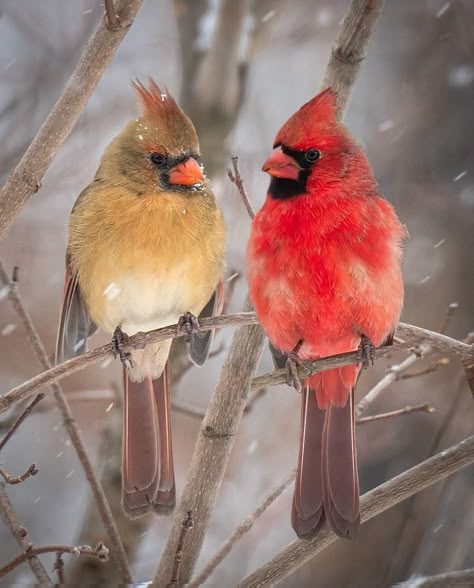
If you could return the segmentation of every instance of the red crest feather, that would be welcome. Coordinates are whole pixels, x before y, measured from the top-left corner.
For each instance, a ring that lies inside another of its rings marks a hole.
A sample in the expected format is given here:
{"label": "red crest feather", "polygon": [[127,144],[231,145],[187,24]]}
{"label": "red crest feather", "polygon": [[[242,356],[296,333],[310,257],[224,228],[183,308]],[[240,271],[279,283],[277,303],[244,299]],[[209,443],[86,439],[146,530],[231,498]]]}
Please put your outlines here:
{"label": "red crest feather", "polygon": [[132,82],[132,85],[137,93],[138,98],[143,114],[154,116],[165,117],[174,114],[181,114],[181,110],[172,96],[166,88],[162,90],[150,76],[149,81],[149,87],[148,89],[138,80]]}

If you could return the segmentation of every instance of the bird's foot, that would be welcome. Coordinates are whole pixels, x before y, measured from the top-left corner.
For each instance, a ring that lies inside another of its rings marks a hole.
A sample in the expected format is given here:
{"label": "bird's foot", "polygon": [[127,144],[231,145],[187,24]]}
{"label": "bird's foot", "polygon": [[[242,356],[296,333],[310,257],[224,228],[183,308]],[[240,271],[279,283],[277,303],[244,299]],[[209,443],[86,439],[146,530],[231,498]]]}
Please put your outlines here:
{"label": "bird's foot", "polygon": [[302,361],[298,356],[297,351],[294,350],[290,352],[289,351],[286,362],[286,367],[288,371],[287,383],[295,388],[297,392],[301,393],[303,388],[303,383],[298,372],[298,367],[303,369],[305,373],[308,373]]}
{"label": "bird's foot", "polygon": [[121,330],[120,324],[115,330],[113,334],[112,341],[112,350],[115,358],[120,357],[120,359],[125,368],[129,368],[132,367],[131,357],[131,353],[124,349],[128,344],[129,337],[126,333]]}
{"label": "bird's foot", "polygon": [[179,318],[178,325],[178,334],[184,334],[185,342],[186,343],[187,355],[190,356],[190,348],[192,335],[200,331],[198,319],[195,315],[190,312],[187,312]]}
{"label": "bird's foot", "polygon": [[375,352],[375,348],[373,344],[367,336],[362,335],[360,344],[358,348],[358,360],[360,364],[361,362],[364,369],[368,368],[370,364],[374,366]]}

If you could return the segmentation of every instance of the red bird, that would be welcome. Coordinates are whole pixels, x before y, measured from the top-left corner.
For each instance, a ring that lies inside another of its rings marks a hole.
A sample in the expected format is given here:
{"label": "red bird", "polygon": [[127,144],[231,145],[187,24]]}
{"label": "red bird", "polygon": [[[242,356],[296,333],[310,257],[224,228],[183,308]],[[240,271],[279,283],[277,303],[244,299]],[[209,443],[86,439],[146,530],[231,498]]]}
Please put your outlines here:
{"label": "red bird", "polygon": [[[273,153],[261,168],[272,177],[266,200],[254,220],[247,253],[250,294],[260,322],[268,335],[277,366],[294,367],[295,362],[359,350],[366,363],[375,347],[391,339],[402,309],[403,289],[401,270],[402,247],[406,232],[390,203],[381,196],[366,155],[347,129],[336,117],[336,94],[328,88],[304,105],[285,123],[276,136]],[[354,538],[360,524],[354,409],[354,389],[361,365],[352,366],[325,371],[306,378],[302,398],[302,418],[299,456],[292,511],[292,526],[299,537],[313,536],[326,518],[335,533],[342,537]]]}

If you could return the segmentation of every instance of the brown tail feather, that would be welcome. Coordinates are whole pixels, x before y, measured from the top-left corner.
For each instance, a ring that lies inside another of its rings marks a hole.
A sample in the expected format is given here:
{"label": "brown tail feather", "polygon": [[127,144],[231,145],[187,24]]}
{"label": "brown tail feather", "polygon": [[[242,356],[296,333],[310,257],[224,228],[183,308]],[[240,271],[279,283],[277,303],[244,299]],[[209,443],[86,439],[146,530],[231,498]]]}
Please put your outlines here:
{"label": "brown tail feather", "polygon": [[152,510],[164,514],[173,508],[175,501],[175,492],[171,438],[171,425],[168,369],[166,367],[161,377],[154,381],[148,378],[141,382],[132,382],[124,370],[124,421],[122,473],[123,481],[123,506],[126,513],[130,518],[137,518]]}
{"label": "brown tail feather", "polygon": [[[292,511],[292,527],[300,538],[313,537],[319,529],[326,518],[330,527],[339,536],[351,539],[355,537],[360,525],[359,498],[354,411],[354,391],[349,392],[349,399],[344,407],[329,406],[326,410],[320,410],[317,405],[315,391],[307,385],[302,396],[302,406],[300,448]],[[326,381],[334,383],[334,373]],[[342,378],[338,378],[338,387],[343,386]],[[328,394],[338,391],[327,390]],[[326,372],[320,376],[324,378]]]}
{"label": "brown tail feather", "polygon": [[323,433],[322,459],[323,465],[322,473],[324,510],[329,525],[337,535],[344,538],[353,539],[356,535],[360,525],[359,502],[359,488],[357,466],[357,460],[354,411],[354,390],[352,389],[346,404],[343,408],[331,406],[327,409]]}
{"label": "brown tail feather", "polygon": [[175,505],[175,484],[173,458],[171,426],[171,404],[170,389],[169,362],[167,362],[163,373],[161,377],[153,382],[155,400],[158,416],[159,425],[160,455],[160,473],[159,484],[156,496],[153,503],[154,511],[161,515],[165,515],[172,511]]}
{"label": "brown tail feather", "polygon": [[299,455],[292,510],[292,526],[299,538],[306,538],[313,535],[319,528],[323,522],[322,469],[321,459],[322,453],[322,436],[325,412],[317,408],[315,391],[305,386],[302,397],[300,444]]}

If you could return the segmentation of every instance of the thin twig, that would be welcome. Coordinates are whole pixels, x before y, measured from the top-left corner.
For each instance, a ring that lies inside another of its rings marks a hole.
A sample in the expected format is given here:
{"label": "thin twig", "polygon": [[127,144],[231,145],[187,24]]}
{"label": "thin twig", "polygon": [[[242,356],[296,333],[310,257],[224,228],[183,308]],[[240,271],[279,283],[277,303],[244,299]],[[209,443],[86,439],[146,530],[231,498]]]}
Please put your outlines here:
{"label": "thin twig", "polygon": [[57,553],[61,554],[68,553],[77,557],[81,555],[92,556],[96,558],[100,561],[107,561],[108,559],[109,551],[101,541],[94,548],[87,546],[51,545],[35,548],[30,544],[28,548],[21,554],[0,569],[0,577],[2,577],[14,569],[21,564],[36,556],[48,553]]}
{"label": "thin twig", "polygon": [[468,588],[474,586],[474,568],[425,577],[420,576],[408,581],[396,584],[396,588],[447,588],[453,586]]}
{"label": "thin twig", "polygon": [[0,465],[0,474],[4,479],[7,484],[11,485],[15,485],[24,482],[28,478],[37,474],[39,470],[36,465],[37,464],[32,464],[24,473],[17,477],[13,477]]}
{"label": "thin twig", "polygon": [[416,352],[412,354],[398,365],[391,366],[387,371],[387,374],[361,399],[356,408],[356,416],[359,417],[365,412],[369,405],[373,403],[376,398],[387,388],[394,382],[398,380],[401,374],[407,370],[422,357],[431,351],[431,347],[429,345],[421,344],[416,350]]}
{"label": "thin twig", "polygon": [[432,373],[437,370],[441,366],[445,366],[449,364],[449,358],[442,358],[432,363],[427,367],[419,370],[413,371],[407,373],[399,374],[399,380],[403,380],[417,378]]}
{"label": "thin twig", "polygon": [[181,530],[175,554],[173,570],[172,574],[171,585],[180,585],[180,570],[183,554],[183,550],[187,534],[193,527],[193,521],[192,512],[188,511],[186,515],[181,524]]}
{"label": "thin twig", "polygon": [[234,155],[231,159],[234,170],[234,174],[230,168],[228,168],[227,171],[230,181],[235,184],[241,196],[242,200],[251,219],[253,220],[255,216],[255,212],[253,208],[249,198],[242,178],[239,170],[238,163],[238,157]]}
{"label": "thin twig", "polygon": [[121,26],[120,21],[116,14],[114,4],[114,0],[104,0],[105,7],[107,20],[107,25],[110,30],[115,31],[119,30]]}
{"label": "thin twig", "polygon": [[[160,586],[167,585],[171,578],[182,518],[189,509],[194,512],[194,528],[192,536],[186,545],[181,566],[181,579],[184,583],[189,582],[202,547],[209,520],[214,508],[246,402],[254,373],[262,355],[265,337],[261,328],[253,326],[245,329],[240,328],[234,335],[228,354],[207,410],[194,452],[182,498],[176,512],[170,534],[153,581]],[[366,48],[383,0],[353,0],[341,29],[339,39],[346,38],[344,46],[349,54],[362,54]],[[340,93],[338,98],[340,107],[338,116],[343,116],[349,92],[355,81],[360,65],[359,61],[347,64],[341,70],[336,62],[329,62],[325,79],[329,80]],[[252,311],[252,306],[248,298],[243,309]],[[343,74],[344,82],[339,79]]]}
{"label": "thin twig", "polygon": [[440,324],[439,331],[440,333],[445,334],[450,324],[452,319],[459,307],[458,303],[453,302],[455,303],[450,303],[444,316],[442,323]]}
{"label": "thin twig", "polygon": [[[113,355],[111,344],[107,344],[48,369],[6,393],[0,396],[0,415],[16,403],[30,397],[38,391],[54,382],[101,361]],[[416,326],[400,323],[396,329],[403,342],[390,347],[379,348],[376,352],[376,357],[384,356],[394,349],[411,349],[425,340],[440,351],[458,356],[467,370],[469,365],[474,365],[474,346]],[[254,325],[258,322],[254,312],[245,312],[200,319],[199,324],[202,331],[230,326]],[[128,338],[125,351],[133,349],[143,349],[146,345],[181,335],[178,324],[143,333],[138,333]],[[312,361],[303,362],[304,369],[298,368],[301,377],[324,370],[357,363],[357,351]],[[287,370],[281,369],[256,378],[252,382],[252,389],[288,382]],[[244,329],[242,339],[246,334],[247,344],[252,330]]]}
{"label": "thin twig", "polygon": [[11,172],[6,183],[0,191],[0,240],[2,240],[23,207],[31,196],[39,190],[44,175],[62,145],[73,129],[92,94],[133,21],[142,3],[142,0],[118,0],[116,10],[122,26],[116,31],[110,31],[104,18],[86,45],[76,68],[66,85],[63,92],[15,169]]}
{"label": "thin twig", "polygon": [[[361,521],[365,522],[380,514],[433,484],[449,476],[474,462],[474,435],[467,439],[434,456],[402,473],[367,493],[361,499]],[[248,576],[238,584],[238,588],[252,588],[273,585],[287,577],[328,546],[337,540],[336,536],[325,526],[313,540],[296,540],[260,568]]]}
{"label": "thin twig", "polygon": [[[45,393],[41,392],[28,404],[10,428],[0,442],[0,450],[4,449],[3,448],[9,440],[25,419],[36,405],[45,397]],[[1,268],[1,261],[0,266]]]}
{"label": "thin twig", "polygon": [[435,412],[435,409],[428,403],[423,403],[413,406],[407,406],[403,408],[396,410],[384,413],[377,414],[372,416],[364,417],[360,418],[356,421],[358,425],[363,424],[371,423],[376,421],[388,419],[395,417],[411,414],[417,412],[425,412],[430,414]]}
{"label": "thin twig", "polygon": [[[110,540],[111,554],[120,572],[125,583],[133,582],[125,551],[107,499],[88,453],[80,431],[65,395],[58,383],[53,381],[51,385],[58,408],[63,418],[64,426],[68,433],[84,471],[87,480],[89,484],[101,518]],[[18,269],[14,273],[15,282],[10,281],[7,272],[0,261],[0,281],[9,286],[9,292],[8,296],[11,303],[21,320],[32,348],[39,362],[46,371],[51,367],[48,356],[37,331],[28,312],[24,306],[18,292]]]}
{"label": "thin twig", "polygon": [[[20,547],[24,550],[28,549],[30,545],[29,541],[27,539],[28,534],[26,529],[18,519],[17,515],[16,515],[5,491],[3,484],[0,484],[0,512],[6,524]],[[40,586],[48,586],[52,583],[49,576],[40,560],[36,557],[32,557],[27,561]]]}
{"label": "thin twig", "polygon": [[269,493],[264,498],[253,512],[244,519],[235,529],[228,539],[214,555],[199,574],[192,581],[188,586],[194,588],[202,585],[230,552],[235,545],[244,535],[250,531],[254,524],[279,496],[291,485],[295,478],[295,471],[292,471]]}

